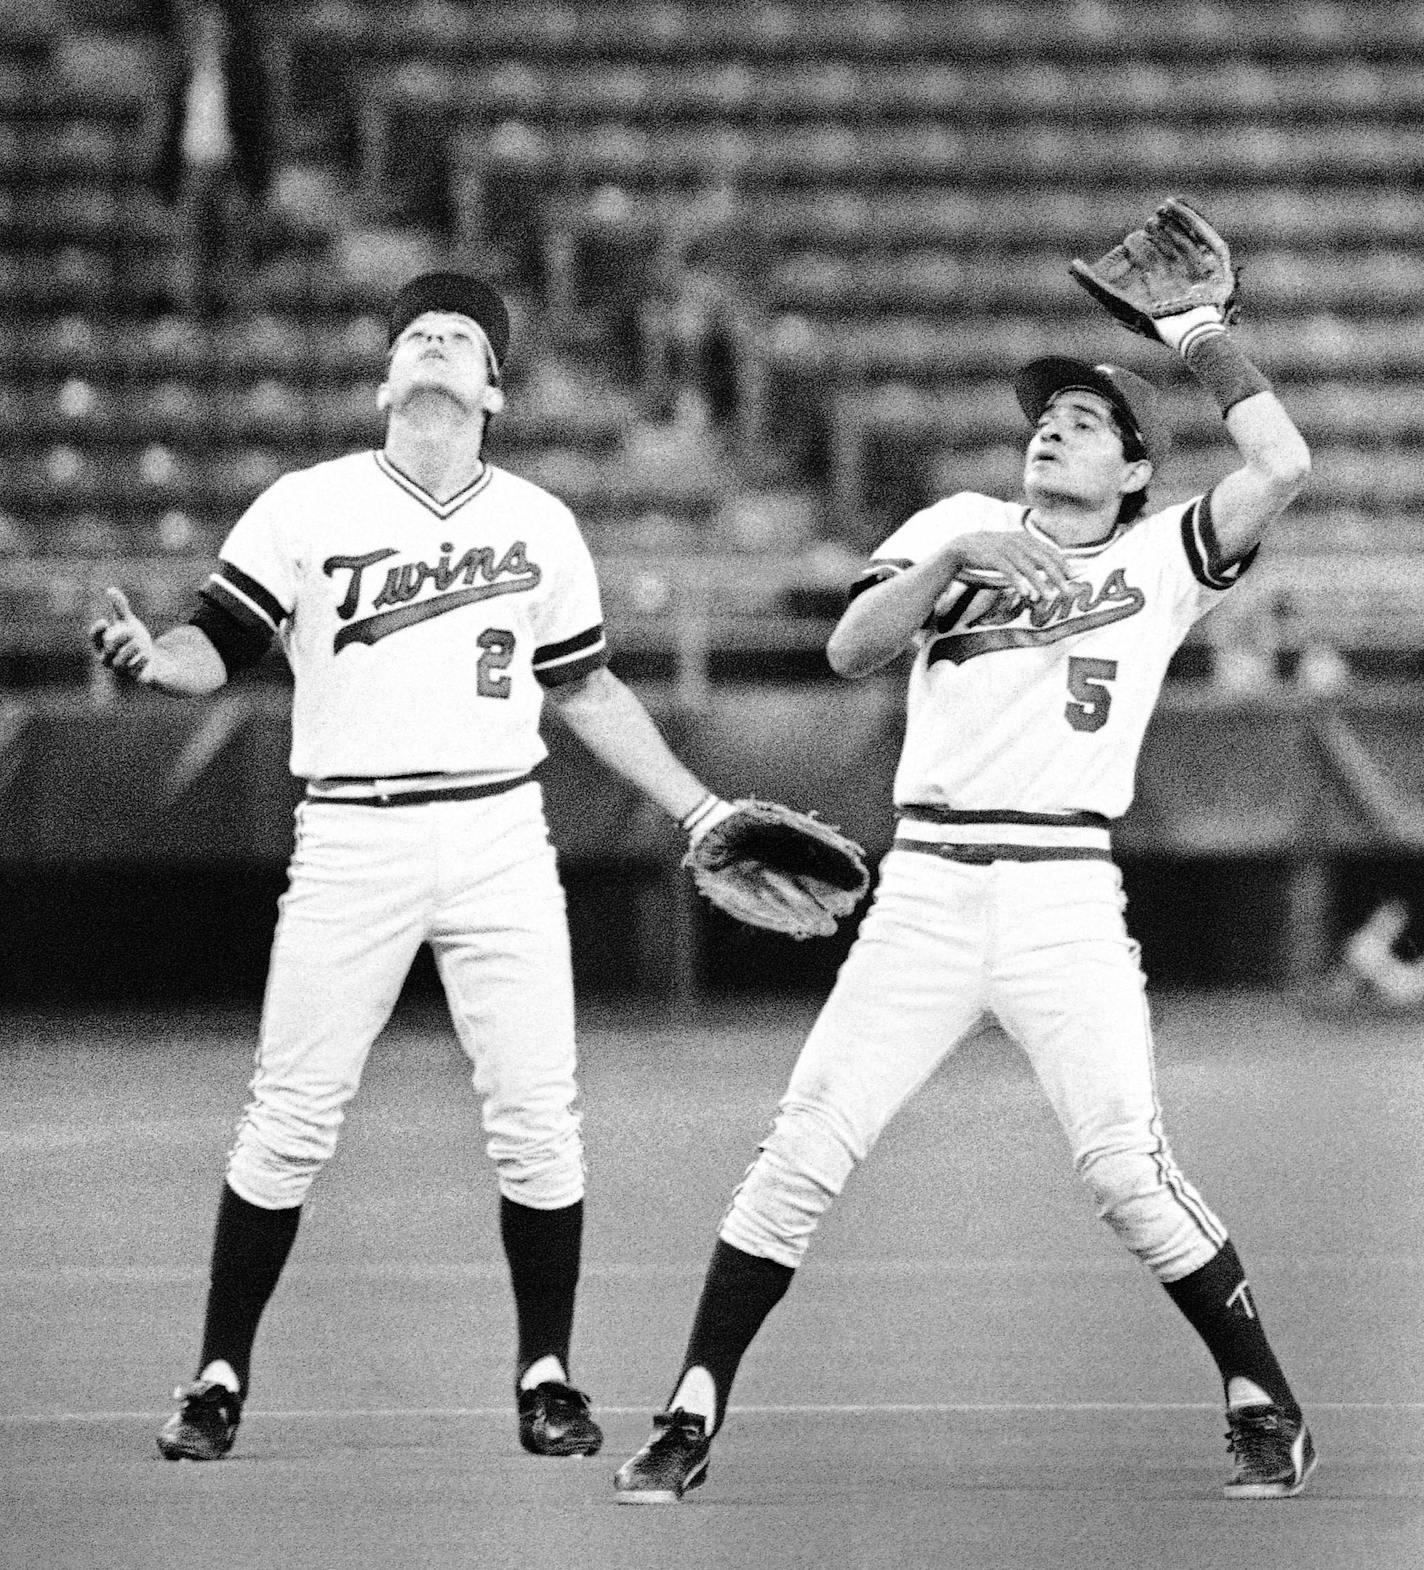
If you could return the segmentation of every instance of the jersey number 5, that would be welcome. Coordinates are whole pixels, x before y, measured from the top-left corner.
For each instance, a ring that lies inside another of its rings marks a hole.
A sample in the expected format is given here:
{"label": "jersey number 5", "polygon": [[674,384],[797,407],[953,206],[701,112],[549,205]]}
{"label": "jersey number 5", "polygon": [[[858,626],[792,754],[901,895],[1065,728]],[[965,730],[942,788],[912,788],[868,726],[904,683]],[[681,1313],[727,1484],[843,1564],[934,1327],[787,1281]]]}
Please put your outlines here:
{"label": "jersey number 5", "polygon": [[515,643],[514,635],[506,630],[491,627],[479,635],[477,642],[483,651],[477,665],[477,692],[479,696],[506,699],[510,696],[511,684],[509,676],[502,674],[513,658]]}
{"label": "jersey number 5", "polygon": [[1070,656],[1068,663],[1068,687],[1073,699],[1065,707],[1065,716],[1070,726],[1078,731],[1094,732],[1106,725],[1113,696],[1106,684],[1116,677],[1118,661]]}

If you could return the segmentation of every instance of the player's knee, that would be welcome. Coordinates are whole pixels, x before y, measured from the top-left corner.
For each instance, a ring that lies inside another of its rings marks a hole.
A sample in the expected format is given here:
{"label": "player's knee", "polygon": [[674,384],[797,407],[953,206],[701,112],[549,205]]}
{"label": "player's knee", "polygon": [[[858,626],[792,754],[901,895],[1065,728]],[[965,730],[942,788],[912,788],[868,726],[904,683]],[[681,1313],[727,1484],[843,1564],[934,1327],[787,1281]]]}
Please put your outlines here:
{"label": "player's knee", "polygon": [[241,1127],[227,1162],[227,1181],[236,1193],[250,1203],[266,1209],[286,1209],[302,1204],[313,1181],[330,1155],[335,1143],[334,1130],[329,1139],[298,1141],[290,1139],[272,1141],[250,1117]]}
{"label": "player's knee", "polygon": [[243,1114],[228,1161],[228,1178],[235,1191],[252,1203],[268,1208],[286,1208],[302,1203],[309,1187],[335,1149],[343,1117],[344,1097],[269,1085],[261,1087]]}
{"label": "player's knee", "polygon": [[1080,1172],[1096,1199],[1098,1215],[1157,1278],[1168,1281],[1200,1266],[1215,1252],[1225,1234],[1223,1228],[1197,1194],[1158,1153],[1131,1151],[1106,1151],[1080,1162]]}
{"label": "player's knee", "polygon": [[505,1137],[490,1140],[488,1150],[497,1170],[499,1191],[510,1201],[537,1209],[561,1208],[575,1203],[584,1196],[586,1169],[579,1127],[575,1124],[554,1134],[538,1134],[523,1138]]}
{"label": "player's knee", "polygon": [[1081,1157],[1078,1163],[1079,1174],[1095,1199],[1100,1218],[1112,1224],[1114,1216],[1121,1212],[1129,1211],[1161,1186],[1161,1177],[1151,1153],[1129,1149],[1103,1148]]}
{"label": "player's knee", "polygon": [[848,1129],[827,1110],[808,1106],[785,1105],[773,1129],[736,1190],[721,1229],[721,1236],[734,1246],[796,1268],[803,1259],[820,1219],[842,1190],[856,1163]]}

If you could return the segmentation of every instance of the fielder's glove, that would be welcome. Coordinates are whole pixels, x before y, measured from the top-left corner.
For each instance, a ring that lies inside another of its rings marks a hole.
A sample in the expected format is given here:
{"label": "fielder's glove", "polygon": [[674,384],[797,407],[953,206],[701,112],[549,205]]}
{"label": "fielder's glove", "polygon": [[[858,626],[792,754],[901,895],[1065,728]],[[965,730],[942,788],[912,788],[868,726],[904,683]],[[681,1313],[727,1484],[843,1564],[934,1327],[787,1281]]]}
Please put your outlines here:
{"label": "fielder's glove", "polygon": [[826,822],[778,803],[744,798],[731,804],[700,832],[696,831],[683,861],[701,895],[741,922],[801,938],[833,935],[838,920],[851,912],[869,885],[863,848]]}
{"label": "fielder's glove", "polygon": [[1222,323],[1235,321],[1239,277],[1226,242],[1200,212],[1180,197],[1170,197],[1158,207],[1152,217],[1091,265],[1078,258],[1070,262],[1069,274],[1123,325],[1144,336],[1158,340],[1160,320],[1204,307],[1215,309]]}

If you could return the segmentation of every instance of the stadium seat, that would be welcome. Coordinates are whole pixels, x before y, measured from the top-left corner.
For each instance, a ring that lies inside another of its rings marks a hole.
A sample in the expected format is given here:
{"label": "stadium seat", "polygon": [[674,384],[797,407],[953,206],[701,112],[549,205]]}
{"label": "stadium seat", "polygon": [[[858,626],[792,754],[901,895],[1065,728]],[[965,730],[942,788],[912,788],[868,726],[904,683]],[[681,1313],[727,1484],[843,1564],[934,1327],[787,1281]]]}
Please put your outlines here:
{"label": "stadium seat", "polygon": [[0,381],[0,445],[7,451],[18,451],[28,446],[32,439],[32,432],[38,427],[38,419],[31,409],[27,384],[6,374]]}
{"label": "stadium seat", "polygon": [[116,385],[75,375],[60,381],[41,383],[35,388],[31,406],[31,421],[44,440],[70,441],[88,445],[105,439],[123,424],[122,394]]}
{"label": "stadium seat", "polygon": [[994,495],[1015,495],[1023,482],[1024,454],[1022,443],[1002,441],[979,446],[941,449],[931,455],[926,466],[927,498],[944,496],[965,490]]}
{"label": "stadium seat", "polygon": [[751,171],[756,179],[774,184],[788,179],[826,182],[857,177],[868,171],[861,142],[853,128],[833,122],[818,121],[769,127],[757,137]]}
{"label": "stadium seat", "polygon": [[384,320],[375,314],[364,312],[344,318],[327,318],[312,325],[309,341],[311,379],[345,382],[353,378],[377,376],[383,370],[387,348],[387,334]]}
{"label": "stadium seat", "polygon": [[39,134],[34,134],[29,146],[29,161],[32,175],[49,180],[101,183],[113,180],[126,165],[125,146],[130,140],[112,119],[81,117],[56,121]]}
{"label": "stadium seat", "polygon": [[852,262],[844,257],[822,252],[803,252],[784,258],[765,282],[765,297],[780,308],[810,310],[833,307],[851,298],[856,276]]}
{"label": "stadium seat", "polygon": [[142,113],[145,105],[156,96],[159,61],[142,37],[128,36],[114,30],[67,29],[55,39],[51,59],[53,78],[61,87],[65,102],[80,112],[126,119]]}
{"label": "stadium seat", "polygon": [[655,104],[659,111],[675,110],[678,106],[668,103],[663,91],[665,80],[660,78],[656,88],[654,76],[640,64],[615,64],[606,62],[568,68],[553,80],[550,108],[552,113],[573,120],[590,120],[640,116]]}
{"label": "stadium seat", "polygon": [[226,434],[247,442],[263,442],[281,450],[301,450],[309,439],[312,422],[311,401],[302,386],[270,376],[249,384],[229,383],[220,389],[217,396],[216,420]]}
{"label": "stadium seat", "polygon": [[556,85],[548,72],[524,59],[508,59],[484,64],[475,63],[471,69],[468,90],[462,97],[460,112],[463,119],[496,122],[511,118],[524,119],[536,124],[551,111]]}
{"label": "stadium seat", "polygon": [[[519,54],[526,57],[559,59],[579,56],[582,52],[583,22],[578,10],[572,5],[530,3],[525,5],[484,7],[480,16],[480,42],[482,50],[491,55]],[[595,53],[597,48],[596,33],[586,39]]]}
{"label": "stadium seat", "polygon": [[[629,186],[637,184],[650,168],[654,154],[653,139],[646,130],[622,120],[609,120],[590,125],[577,144],[567,147],[563,166],[567,178],[577,186],[605,182]],[[667,137],[665,155],[673,150],[675,138]]]}
{"label": "stadium seat", "polygon": [[170,508],[156,514],[139,513],[129,525],[128,531],[133,549],[144,554],[202,558],[215,558],[222,541],[224,529],[192,511],[182,508]]}
{"label": "stadium seat", "polygon": [[125,363],[125,332],[104,319],[75,312],[64,312],[53,316],[34,315],[28,318],[30,324],[15,342],[15,362],[39,376],[62,377],[67,374],[98,375]]}
{"label": "stadium seat", "polygon": [[863,98],[860,113],[865,116],[892,119],[914,114],[943,118],[962,114],[969,95],[974,74],[955,62],[912,58],[863,64],[857,73]]}
{"label": "stadium seat", "polygon": [[201,452],[184,452],[162,441],[152,441],[141,448],[136,455],[132,469],[130,494],[143,505],[152,506],[156,501],[164,503],[191,496],[199,486],[203,457]]}
{"label": "stadium seat", "polygon": [[29,135],[22,135],[20,126],[0,120],[0,180],[3,184],[5,200],[4,225],[6,230],[17,226],[19,203],[15,188],[33,178],[34,168],[29,149]]}
{"label": "stadium seat", "polygon": [[191,487],[187,493],[193,505],[200,507],[215,517],[234,520],[260,493],[278,479],[289,466],[280,451],[264,446],[220,447],[209,453],[202,464],[194,467]]}
{"label": "stadium seat", "polygon": [[298,375],[312,363],[311,337],[300,317],[259,310],[255,314],[238,316],[225,326],[214,347],[214,363],[225,376],[241,378],[281,375],[290,378]]}
{"label": "stadium seat", "polygon": [[158,442],[182,448],[200,447],[206,443],[215,419],[212,399],[207,386],[202,381],[167,379],[134,385],[127,399],[126,421],[133,438],[140,443]]}
{"label": "stadium seat", "polygon": [[1407,440],[1422,434],[1414,389],[1368,380],[1325,380],[1318,383],[1280,388],[1280,394],[1310,441],[1364,440],[1369,446],[1384,439]]}
{"label": "stadium seat", "polygon": [[39,310],[48,311],[67,309],[100,313],[111,307],[115,293],[114,259],[111,248],[87,244],[67,244],[34,255],[28,295]]}
{"label": "stadium seat", "polygon": [[[131,543],[131,536],[114,514],[106,511],[85,510],[77,512],[66,512],[53,520],[46,526],[41,537],[44,554],[77,562],[86,563],[101,558],[122,556]],[[73,634],[77,643],[83,629],[76,624]]]}
{"label": "stadium seat", "polygon": [[216,359],[210,335],[206,329],[191,319],[174,315],[166,315],[135,331],[129,347],[129,360],[136,372],[149,377],[181,377],[195,378],[211,374]]}
{"label": "stadium seat", "polygon": [[362,446],[380,446],[384,422],[376,406],[376,381],[357,381],[313,390],[311,402],[311,429],[314,443],[330,455]]}
{"label": "stadium seat", "polygon": [[798,63],[775,73],[763,113],[793,117],[830,117],[855,119],[865,113],[866,95],[861,71],[854,63],[836,59],[824,59],[819,61]]}
{"label": "stadium seat", "polygon": [[559,496],[576,511],[597,503],[605,483],[605,465],[591,454],[576,447],[556,446],[509,455],[506,465],[531,482],[542,486]]}
{"label": "stadium seat", "polygon": [[77,443],[63,441],[33,449],[28,455],[12,464],[6,488],[6,503],[19,514],[48,526],[48,519],[83,512],[107,510],[122,487],[114,465],[104,456]]}
{"label": "stadium seat", "polygon": [[[958,177],[966,163],[976,163],[976,145],[988,153],[991,139],[986,136],[980,144],[957,128],[925,116],[861,128],[859,139],[834,148],[835,162],[827,158],[823,169],[828,173],[840,167],[867,179],[902,181],[935,181]],[[984,167],[991,161],[986,157],[978,159],[976,167]]]}
{"label": "stadium seat", "polygon": [[478,18],[469,7],[452,0],[412,0],[406,4],[378,9],[380,35],[377,46],[384,55],[405,60],[419,54],[439,59],[456,59],[477,53],[480,31]]}

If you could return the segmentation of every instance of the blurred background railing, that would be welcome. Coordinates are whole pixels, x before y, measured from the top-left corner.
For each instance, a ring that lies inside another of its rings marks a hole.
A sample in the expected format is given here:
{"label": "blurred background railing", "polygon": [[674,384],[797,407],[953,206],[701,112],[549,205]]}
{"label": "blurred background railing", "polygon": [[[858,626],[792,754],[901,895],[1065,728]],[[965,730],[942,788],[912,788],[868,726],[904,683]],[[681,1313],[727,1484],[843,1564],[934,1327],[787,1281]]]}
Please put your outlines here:
{"label": "blurred background railing", "polygon": [[[857,563],[907,513],[951,489],[1015,490],[1025,437],[1007,376],[1035,353],[1111,355],[1163,383],[1178,437],[1153,495],[1163,502],[1203,489],[1232,462],[1215,413],[1165,354],[1103,322],[1065,272],[1069,257],[1096,255],[1171,190],[1195,195],[1244,260],[1242,336],[1301,423],[1316,460],[1309,491],[1275,530],[1259,565],[1179,653],[1156,736],[1200,792],[1212,768],[1246,794],[1268,714],[1327,759],[1330,716],[1389,755],[1385,790],[1412,801],[1416,687],[1424,638],[1424,443],[1419,412],[1424,356],[1424,4],[1190,3],[1163,9],[1099,0],[1041,4],[565,4],[225,0],[229,175],[205,165],[181,124],[194,67],[196,0],[0,0],[0,684],[10,727],[0,761],[12,822],[55,819],[57,780],[17,798],[24,716],[66,715],[87,750],[98,734],[164,800],[146,710],[93,683],[81,632],[105,585],[120,582],[155,621],[183,618],[221,540],[246,503],[283,470],[379,441],[384,300],[413,268],[452,262],[494,274],[515,311],[509,410],[491,430],[491,456],[567,499],[599,558],[617,670],[641,686],[689,739],[748,691],[772,714],[839,714],[822,647]],[[1224,867],[1221,900],[1279,912],[1287,938],[1266,947],[1262,975],[1299,978],[1328,965],[1344,928],[1379,891],[1412,890],[1419,844],[1358,781],[1374,827],[1341,840],[1300,809],[1284,862],[1252,883],[1239,861],[1266,854],[1221,801],[1215,842],[1192,842],[1197,887]],[[1141,910],[1178,882],[1175,827],[1192,808],[1150,786],[1123,836]],[[806,805],[851,767],[828,721],[783,785]],[[1154,945],[1167,975],[1211,980],[1163,918]],[[236,695],[256,713],[279,715],[283,672],[272,662]],[[571,877],[618,862],[564,817]],[[699,940],[686,916],[676,962],[685,988]],[[9,867],[45,835],[31,827],[10,834]],[[896,739],[884,731],[871,775],[881,782]],[[1301,771],[1291,801],[1336,777]],[[261,862],[285,842],[264,826]],[[1213,746],[1183,717],[1207,715]],[[864,701],[894,713],[891,687]],[[775,755],[781,735],[748,728]]]}

